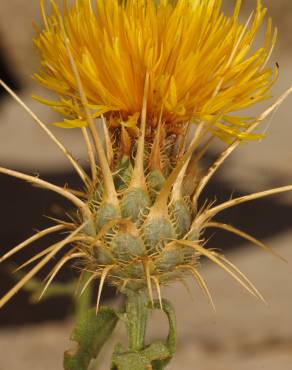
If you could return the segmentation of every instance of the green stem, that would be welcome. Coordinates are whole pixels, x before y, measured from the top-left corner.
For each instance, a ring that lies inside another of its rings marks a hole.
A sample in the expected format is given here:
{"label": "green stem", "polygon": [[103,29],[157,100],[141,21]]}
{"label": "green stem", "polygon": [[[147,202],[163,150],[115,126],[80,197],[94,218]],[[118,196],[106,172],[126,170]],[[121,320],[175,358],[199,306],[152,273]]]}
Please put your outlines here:
{"label": "green stem", "polygon": [[127,296],[126,311],[127,318],[128,340],[129,351],[139,351],[145,348],[145,342],[146,330],[148,318],[148,309],[149,299],[148,294],[144,291],[140,292],[129,292]]}

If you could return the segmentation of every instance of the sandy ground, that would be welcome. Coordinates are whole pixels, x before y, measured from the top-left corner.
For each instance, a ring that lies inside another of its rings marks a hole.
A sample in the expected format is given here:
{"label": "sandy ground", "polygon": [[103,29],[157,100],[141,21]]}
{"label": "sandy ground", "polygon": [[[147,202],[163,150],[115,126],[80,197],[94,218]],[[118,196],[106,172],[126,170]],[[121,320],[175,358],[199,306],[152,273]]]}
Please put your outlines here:
{"label": "sandy ground", "polygon": [[[169,370],[292,370],[292,250],[291,246],[292,232],[288,233],[268,242],[277,246],[279,252],[288,259],[288,265],[245,245],[245,253],[230,254],[231,259],[249,276],[266,298],[268,307],[258,302],[216,267],[209,264],[202,270],[208,281],[218,308],[215,315],[197,287],[192,287],[194,298],[193,302],[181,286],[174,286],[163,294],[174,302],[178,312],[179,332],[178,352]],[[222,173],[235,184],[246,184],[247,191],[267,187],[271,180],[271,172],[275,176],[274,185],[292,183],[291,118],[291,99],[277,113],[269,130],[267,139],[260,143],[243,146],[225,165]],[[62,370],[62,353],[68,346],[68,337],[74,323],[69,320],[63,323],[50,323],[28,327],[0,329],[0,370]],[[30,171],[44,170],[61,171],[68,166],[46,137],[14,103],[8,100],[5,106],[1,105],[0,120],[0,131],[1,141],[0,152],[1,164],[12,167],[16,165]],[[31,21],[38,13],[38,1],[29,1],[30,7],[24,0],[11,0],[0,5],[0,27],[11,61],[20,77],[26,85],[26,89],[22,92],[22,96],[48,123],[56,118],[44,108],[33,102],[30,97],[31,91],[37,92],[28,78],[36,64],[31,52]],[[275,22],[280,28],[280,41],[275,52],[274,61],[278,60],[281,68],[280,78],[274,90],[274,95],[278,95],[292,84],[291,62],[292,58],[291,37],[292,2],[288,0],[270,1],[265,2],[274,13]],[[75,132],[63,132],[56,130],[57,134],[77,153],[77,157],[83,157],[83,146]],[[165,338],[165,323],[156,312],[149,336]],[[98,369],[105,370],[109,349],[105,349]],[[121,337],[123,329],[118,327],[115,340]],[[247,8],[255,1],[246,0],[243,7]],[[292,201],[291,196],[284,196],[283,201]]]}

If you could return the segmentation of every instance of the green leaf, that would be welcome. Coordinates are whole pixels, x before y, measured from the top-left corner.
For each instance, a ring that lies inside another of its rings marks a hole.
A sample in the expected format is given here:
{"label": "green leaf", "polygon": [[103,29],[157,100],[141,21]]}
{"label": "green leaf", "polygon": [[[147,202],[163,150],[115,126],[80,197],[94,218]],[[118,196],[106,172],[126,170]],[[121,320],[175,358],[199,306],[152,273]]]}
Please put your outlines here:
{"label": "green leaf", "polygon": [[151,363],[147,357],[145,357],[141,351],[137,351],[139,352],[132,352],[121,354],[116,354],[114,355],[111,370],[148,370],[152,369]]}
{"label": "green leaf", "polygon": [[160,342],[155,342],[144,349],[143,354],[144,356],[148,358],[151,363],[160,362],[169,359],[171,356],[170,352],[168,348],[164,343]]}
{"label": "green leaf", "polygon": [[108,340],[116,325],[118,320],[118,316],[114,310],[106,307],[101,307],[97,315],[94,309],[93,309],[83,316],[75,328],[70,339],[78,343],[78,349],[73,352],[66,351],[64,357],[64,370],[87,370],[90,363],[91,359],[96,358],[105,342]]}
{"label": "green leaf", "polygon": [[[162,370],[166,368],[175,353],[176,349],[177,340],[176,329],[176,318],[174,309],[171,303],[168,300],[164,299],[162,301],[162,309],[168,317],[169,325],[169,332],[168,336],[167,341],[164,345],[165,347],[164,352],[162,346],[160,350],[161,358],[157,357],[157,359],[152,362],[153,368],[155,370]],[[154,304],[154,308],[159,309],[160,307],[160,302],[155,300]],[[167,349],[169,352],[168,356],[166,356],[167,353],[165,349]],[[158,347],[156,348],[153,349],[158,349]],[[164,354],[164,359],[163,357]]]}

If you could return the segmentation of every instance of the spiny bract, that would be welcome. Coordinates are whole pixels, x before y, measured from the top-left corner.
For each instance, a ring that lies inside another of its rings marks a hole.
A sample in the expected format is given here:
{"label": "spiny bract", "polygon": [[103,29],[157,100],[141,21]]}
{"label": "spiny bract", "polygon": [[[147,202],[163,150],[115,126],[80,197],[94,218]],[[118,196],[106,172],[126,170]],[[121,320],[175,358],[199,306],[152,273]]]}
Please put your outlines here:
{"label": "spiny bract", "polygon": [[[172,142],[174,138],[165,138],[165,131],[161,129],[161,136],[157,136],[154,142],[148,141],[144,149],[143,157],[139,159],[138,148],[134,143],[127,150],[123,150],[125,145],[122,133],[123,129],[119,129],[120,137],[114,140],[121,145],[114,148],[115,155],[112,167],[113,178],[119,201],[115,204],[104,195],[102,180],[89,196],[89,205],[95,220],[86,227],[86,233],[94,240],[89,242],[86,251],[86,268],[93,272],[103,271],[107,265],[107,280],[120,288],[140,289],[147,286],[151,280],[159,284],[166,283],[182,277],[183,269],[191,268],[197,264],[197,253],[194,247],[181,245],[173,240],[184,239],[199,242],[199,232],[191,232],[191,225],[196,213],[192,208],[190,196],[183,189],[183,182],[179,193],[175,196],[171,196],[169,185],[167,181],[172,168],[179,160],[179,154],[175,152]],[[136,170],[141,159],[144,163],[143,171]],[[155,164],[151,157],[159,144],[159,151],[155,157]],[[141,139],[138,144],[143,145]]]}

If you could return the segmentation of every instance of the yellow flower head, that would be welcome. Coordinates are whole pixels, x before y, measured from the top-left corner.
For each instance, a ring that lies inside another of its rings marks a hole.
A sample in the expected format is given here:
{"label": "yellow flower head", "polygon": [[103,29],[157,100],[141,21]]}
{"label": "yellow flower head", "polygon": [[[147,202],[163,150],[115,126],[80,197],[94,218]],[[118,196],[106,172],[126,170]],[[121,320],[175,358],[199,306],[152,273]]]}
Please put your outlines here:
{"label": "yellow flower head", "polygon": [[91,0],[75,0],[72,8],[64,1],[63,12],[58,8],[54,0],[50,0],[53,8],[52,15],[48,17],[41,2],[44,21],[44,29],[39,31],[34,43],[41,54],[42,70],[36,77],[45,87],[56,92],[61,100],[57,102],[45,102],[66,116],[63,127],[79,127],[86,124],[80,103],[80,97],[68,54],[69,45],[85,91],[94,118],[105,113],[108,122],[114,125],[120,122],[132,127],[138,124],[143,102],[143,91],[146,72],[150,74],[150,85],[147,106],[147,126],[155,127],[161,116],[167,132],[176,132],[188,122],[204,121],[222,138],[240,138],[251,137],[244,132],[251,122],[250,118],[232,115],[232,112],[246,108],[257,102],[267,98],[274,78],[272,69],[265,67],[276,40],[276,33],[269,18],[267,24],[264,45],[257,49],[252,46],[265,17],[266,10],[258,0],[256,8],[244,25],[238,20],[241,0],[236,2],[233,14],[229,17],[221,12],[221,0],[129,0],[125,1],[111,0],[96,0],[94,4]]}

